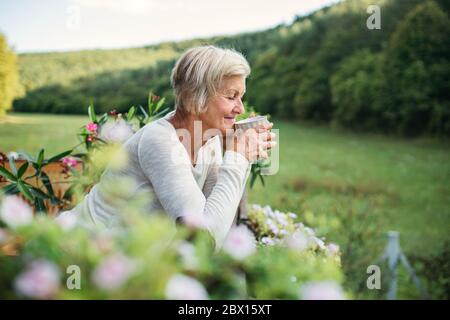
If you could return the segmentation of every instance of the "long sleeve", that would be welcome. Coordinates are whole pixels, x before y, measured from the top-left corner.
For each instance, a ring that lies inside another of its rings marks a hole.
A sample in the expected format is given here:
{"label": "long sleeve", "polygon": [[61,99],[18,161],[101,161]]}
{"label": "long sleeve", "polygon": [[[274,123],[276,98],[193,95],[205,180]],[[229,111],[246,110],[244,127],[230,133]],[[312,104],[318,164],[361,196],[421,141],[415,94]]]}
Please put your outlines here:
{"label": "long sleeve", "polygon": [[217,181],[218,172],[220,168],[220,165],[213,164],[210,167],[202,190],[206,198],[208,198],[212,191]]}
{"label": "long sleeve", "polygon": [[217,171],[217,179],[207,198],[202,191],[193,176],[191,163],[186,151],[175,135],[170,137],[165,134],[157,134],[150,130],[143,133],[138,145],[138,160],[144,173],[151,183],[155,193],[164,210],[174,219],[192,214],[202,216],[205,226],[215,239],[216,248],[220,248],[231,226],[248,177],[249,162],[241,154],[231,151],[225,152],[222,163]]}

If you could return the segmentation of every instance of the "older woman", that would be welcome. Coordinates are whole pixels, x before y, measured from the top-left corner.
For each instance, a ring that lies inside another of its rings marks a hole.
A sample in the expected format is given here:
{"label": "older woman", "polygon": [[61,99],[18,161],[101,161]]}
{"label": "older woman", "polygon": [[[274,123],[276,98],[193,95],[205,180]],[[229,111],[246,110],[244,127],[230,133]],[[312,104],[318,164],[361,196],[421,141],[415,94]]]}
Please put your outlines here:
{"label": "older woman", "polygon": [[[143,191],[150,192],[154,199],[149,211],[164,211],[175,220],[189,216],[201,218],[206,228],[215,240],[216,248],[220,248],[233,222],[250,170],[250,164],[257,159],[267,157],[267,150],[274,146],[273,134],[269,132],[271,125],[257,128],[258,133],[232,134],[236,116],[244,112],[242,101],[246,88],[245,81],[250,72],[250,68],[245,58],[237,51],[209,46],[203,46],[187,50],[179,59],[172,70],[171,82],[175,93],[175,109],[164,117],[145,126],[128,139],[124,145],[129,157],[129,163],[120,173],[134,178],[136,182],[136,192]],[[113,225],[118,213],[114,209],[101,192],[101,184],[110,182],[113,175],[107,169],[102,177],[100,183],[94,186],[83,202],[73,209],[73,214],[82,215],[94,223],[109,226]]]}

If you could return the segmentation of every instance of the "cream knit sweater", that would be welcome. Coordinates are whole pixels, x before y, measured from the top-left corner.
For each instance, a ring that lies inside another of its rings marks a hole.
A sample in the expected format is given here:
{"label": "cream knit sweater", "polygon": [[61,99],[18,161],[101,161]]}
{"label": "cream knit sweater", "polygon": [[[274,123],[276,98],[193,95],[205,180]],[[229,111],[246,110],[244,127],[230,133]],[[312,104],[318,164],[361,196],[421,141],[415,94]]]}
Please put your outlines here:
{"label": "cream knit sweater", "polygon": [[[153,199],[148,209],[149,213],[162,210],[175,220],[181,217],[189,215],[196,215],[203,220],[207,229],[215,240],[217,250],[221,247],[232,224],[249,175],[251,166],[245,157],[238,153],[231,151],[226,151],[223,156],[221,139],[217,136],[210,139],[200,148],[197,157],[197,162],[194,167],[186,150],[176,134],[176,130],[168,120],[173,116],[174,110],[164,117],[144,126],[125,142],[123,146],[129,156],[128,164],[119,174],[134,178],[136,185],[136,192],[149,192],[149,196]],[[98,225],[109,227],[114,226],[118,213],[112,205],[106,201],[102,193],[102,183],[111,183],[115,173],[110,169],[106,169],[99,183],[93,187],[83,201],[70,211],[63,212],[59,217],[67,215],[73,215]]]}

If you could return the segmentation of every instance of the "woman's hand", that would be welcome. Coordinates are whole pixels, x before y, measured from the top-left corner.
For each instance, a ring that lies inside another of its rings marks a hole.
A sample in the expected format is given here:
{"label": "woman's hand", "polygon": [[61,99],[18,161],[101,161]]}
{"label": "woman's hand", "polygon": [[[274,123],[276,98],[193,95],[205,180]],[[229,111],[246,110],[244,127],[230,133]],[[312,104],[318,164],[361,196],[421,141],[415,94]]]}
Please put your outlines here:
{"label": "woman's hand", "polygon": [[276,146],[275,138],[275,134],[270,131],[274,123],[269,123],[271,124],[257,126],[256,128],[249,129],[244,132],[237,130],[235,133],[231,142],[227,141],[227,146],[226,150],[232,150],[241,154],[250,162],[253,162],[257,160],[264,159],[268,159],[268,150]]}

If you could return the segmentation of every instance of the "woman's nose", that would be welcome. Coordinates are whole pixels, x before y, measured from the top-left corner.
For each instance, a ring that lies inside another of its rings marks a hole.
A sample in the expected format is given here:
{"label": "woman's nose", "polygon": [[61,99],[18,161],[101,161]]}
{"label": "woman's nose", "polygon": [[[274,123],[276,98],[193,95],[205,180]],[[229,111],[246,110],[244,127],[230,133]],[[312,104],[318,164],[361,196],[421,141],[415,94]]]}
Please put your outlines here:
{"label": "woman's nose", "polygon": [[235,112],[239,114],[243,114],[245,111],[244,105],[243,104],[241,100],[239,99],[236,106],[235,107]]}

